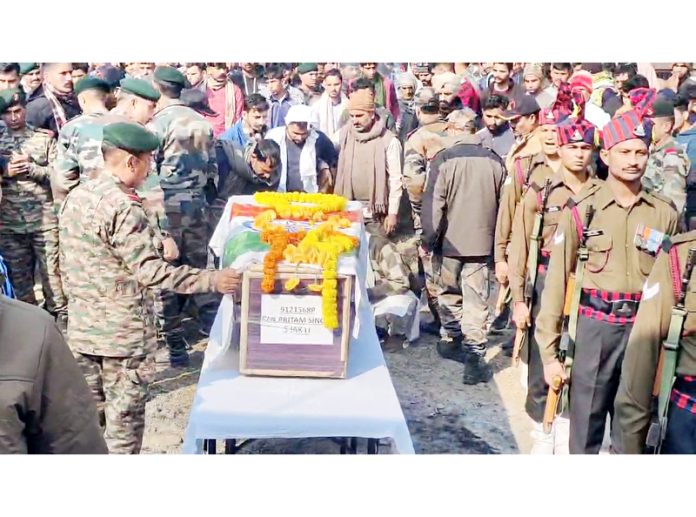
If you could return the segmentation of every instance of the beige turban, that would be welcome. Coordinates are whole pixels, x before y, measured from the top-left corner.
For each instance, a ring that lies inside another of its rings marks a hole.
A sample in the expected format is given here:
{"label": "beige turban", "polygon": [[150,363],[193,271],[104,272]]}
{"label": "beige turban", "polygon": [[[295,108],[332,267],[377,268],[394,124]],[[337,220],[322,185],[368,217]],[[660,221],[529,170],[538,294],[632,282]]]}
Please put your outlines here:
{"label": "beige turban", "polygon": [[414,89],[417,88],[417,80],[415,76],[410,73],[406,72],[397,75],[395,81],[396,87],[405,86],[412,86]]}
{"label": "beige turban", "polygon": [[375,93],[368,89],[362,89],[354,92],[349,96],[348,107],[349,111],[356,110],[368,112],[371,112],[375,110]]}
{"label": "beige turban", "polygon": [[529,76],[533,76],[543,80],[543,71],[541,65],[535,63],[531,63],[524,67],[523,78]]}
{"label": "beige turban", "polygon": [[455,74],[451,72],[446,72],[434,76],[432,80],[432,85],[436,92],[440,92],[442,90],[447,87],[451,92],[457,92],[461,85],[461,81],[460,77]]}

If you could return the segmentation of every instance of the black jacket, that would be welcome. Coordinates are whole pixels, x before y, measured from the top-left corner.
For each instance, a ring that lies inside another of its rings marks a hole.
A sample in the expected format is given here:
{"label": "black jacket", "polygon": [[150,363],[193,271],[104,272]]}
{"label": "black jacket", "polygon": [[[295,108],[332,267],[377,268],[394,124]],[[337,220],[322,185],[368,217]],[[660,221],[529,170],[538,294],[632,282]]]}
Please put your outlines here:
{"label": "black jacket", "polygon": [[[27,97],[27,123],[38,129],[44,129],[52,131],[56,137],[59,131],[55,119],[50,101],[45,97],[43,84]],[[72,96],[68,102],[61,101],[66,117],[68,121],[81,113],[77,99]]]}
{"label": "black jacket", "polygon": [[216,143],[216,156],[219,174],[218,193],[217,198],[226,202],[229,197],[235,195],[250,195],[260,191],[276,191],[280,182],[280,167],[277,168],[267,181],[254,174],[246,157],[249,148],[244,149],[234,142],[219,139]]}
{"label": "black jacket", "polygon": [[108,452],[99,424],[95,403],[81,371],[52,318],[44,311],[34,306],[0,296],[0,454],[14,453],[63,454],[95,454]]}

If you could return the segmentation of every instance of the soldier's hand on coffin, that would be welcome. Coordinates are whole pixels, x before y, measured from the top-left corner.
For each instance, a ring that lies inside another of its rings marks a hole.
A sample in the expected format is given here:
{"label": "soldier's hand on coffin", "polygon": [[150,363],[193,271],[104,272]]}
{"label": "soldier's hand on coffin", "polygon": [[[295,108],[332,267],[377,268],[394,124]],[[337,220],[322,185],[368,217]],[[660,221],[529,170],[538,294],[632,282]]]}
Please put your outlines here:
{"label": "soldier's hand on coffin", "polygon": [[527,306],[524,302],[515,302],[513,310],[513,320],[516,325],[519,329],[523,330],[528,327],[531,323],[529,310]]}
{"label": "soldier's hand on coffin", "polygon": [[176,260],[179,256],[179,250],[173,238],[169,237],[162,240],[163,250],[163,255],[164,259],[170,262]]}
{"label": "soldier's hand on coffin", "polygon": [[544,364],[544,377],[547,384],[551,386],[553,378],[557,375],[565,382],[567,378],[564,367],[558,360],[554,360],[553,362],[548,364]]}
{"label": "soldier's hand on coffin", "polygon": [[215,282],[216,291],[223,294],[234,294],[239,288],[241,284],[241,274],[235,270],[230,268],[219,271],[216,277]]}

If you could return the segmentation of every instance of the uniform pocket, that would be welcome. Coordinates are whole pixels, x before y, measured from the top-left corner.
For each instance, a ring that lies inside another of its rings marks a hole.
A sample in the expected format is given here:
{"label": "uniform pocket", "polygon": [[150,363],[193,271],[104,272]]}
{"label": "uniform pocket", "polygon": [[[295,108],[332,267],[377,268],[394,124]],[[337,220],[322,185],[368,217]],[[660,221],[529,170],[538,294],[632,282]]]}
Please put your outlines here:
{"label": "uniform pocket", "polygon": [[589,255],[586,267],[590,272],[597,273],[604,270],[608,262],[610,254],[613,248],[613,241],[611,235],[597,235],[599,236],[588,237],[587,244]]}
{"label": "uniform pocket", "polygon": [[653,267],[656,257],[649,253],[643,250],[638,249],[638,256],[639,268],[642,274],[648,277]]}

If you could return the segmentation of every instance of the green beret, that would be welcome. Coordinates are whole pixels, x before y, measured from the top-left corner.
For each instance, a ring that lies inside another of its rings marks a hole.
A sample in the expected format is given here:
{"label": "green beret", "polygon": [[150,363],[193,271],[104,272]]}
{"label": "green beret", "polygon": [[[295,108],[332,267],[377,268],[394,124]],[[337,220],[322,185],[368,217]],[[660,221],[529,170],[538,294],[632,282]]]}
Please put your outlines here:
{"label": "green beret", "polygon": [[154,77],[156,81],[168,83],[173,85],[177,85],[183,88],[187,87],[187,81],[185,76],[179,71],[175,68],[170,66],[158,66],[154,71]]}
{"label": "green beret", "polygon": [[1,97],[0,98],[0,114],[4,113],[6,109],[6,104],[5,100]]}
{"label": "green beret", "polygon": [[154,87],[148,82],[142,79],[124,78],[119,83],[122,91],[132,94],[151,101],[158,101],[160,97],[160,93],[156,91]]}
{"label": "green beret", "polygon": [[666,117],[674,117],[674,103],[666,99],[659,99],[654,102],[653,107],[653,111],[654,113],[653,118]]}
{"label": "green beret", "polygon": [[317,63],[302,63],[298,66],[297,70],[298,74],[303,74],[311,72],[318,72],[318,67]]}
{"label": "green beret", "polygon": [[0,99],[2,99],[3,104],[0,113],[4,113],[9,108],[18,104],[25,105],[26,95],[22,89],[18,88],[12,88],[6,90],[0,91]]}
{"label": "green beret", "polygon": [[39,68],[39,64],[37,63],[19,63],[20,67],[20,75],[23,75],[28,73],[34,70]]}
{"label": "green beret", "polygon": [[97,77],[86,76],[77,82],[74,87],[74,94],[77,96],[83,92],[89,90],[100,90],[107,93],[110,91],[109,85],[103,80]]}
{"label": "green beret", "polygon": [[134,123],[113,123],[104,127],[103,132],[103,141],[133,154],[137,154],[151,152],[158,148],[160,143],[158,138],[155,134],[138,124]]}

